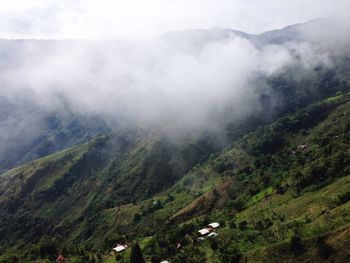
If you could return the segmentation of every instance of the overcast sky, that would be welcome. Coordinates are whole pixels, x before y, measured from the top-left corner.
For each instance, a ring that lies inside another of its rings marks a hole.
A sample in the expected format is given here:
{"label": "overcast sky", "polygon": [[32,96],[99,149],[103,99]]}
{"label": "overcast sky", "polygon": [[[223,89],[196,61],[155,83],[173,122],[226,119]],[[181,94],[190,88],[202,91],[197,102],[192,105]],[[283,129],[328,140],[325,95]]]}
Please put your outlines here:
{"label": "overcast sky", "polygon": [[287,25],[306,21],[317,17],[347,14],[350,9],[350,0],[344,0],[30,0],[0,0],[0,38],[78,38],[101,39],[139,39],[152,38],[169,31],[197,28],[227,27],[252,33],[259,33],[264,31],[283,27]]}

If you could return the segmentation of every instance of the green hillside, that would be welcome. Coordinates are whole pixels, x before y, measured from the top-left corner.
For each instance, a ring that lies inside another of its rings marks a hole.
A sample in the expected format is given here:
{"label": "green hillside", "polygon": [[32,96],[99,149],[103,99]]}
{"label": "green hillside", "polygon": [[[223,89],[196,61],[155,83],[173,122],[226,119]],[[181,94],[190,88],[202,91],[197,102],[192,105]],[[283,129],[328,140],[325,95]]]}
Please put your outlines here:
{"label": "green hillside", "polygon": [[[156,133],[129,131],[97,138],[83,145],[71,148],[11,170],[0,176],[1,229],[0,233],[1,261],[8,262],[17,259],[21,262],[31,262],[39,258],[53,259],[60,251],[69,257],[70,262],[115,262],[115,256],[109,255],[114,244],[139,242],[146,260],[167,259],[173,262],[237,262],[244,259],[248,262],[313,262],[323,260],[342,262],[349,256],[350,216],[349,198],[350,170],[350,95],[338,94],[280,119],[272,124],[262,127],[238,140],[221,152],[215,140],[207,135],[205,139],[174,142]],[[217,232],[219,236],[199,242],[197,231],[211,221],[218,221],[221,225]],[[121,254],[119,262],[128,262],[129,250]]]}
{"label": "green hillside", "polygon": [[[104,252],[110,245],[109,240],[115,236],[119,224],[124,224],[123,232],[128,232],[128,226],[133,220],[138,201],[148,199],[168,187],[181,178],[193,163],[200,163],[207,159],[210,153],[216,150],[214,142],[210,144],[210,139],[195,141],[174,143],[156,134],[128,131],[122,133],[99,137],[84,145],[65,150],[11,170],[0,176],[1,184],[0,192],[1,222],[1,247],[5,250],[10,247],[16,250],[20,247],[26,250],[22,253],[26,259],[31,260],[39,256],[52,258],[61,248],[75,254],[81,251],[96,249]],[[43,252],[41,247],[49,244],[54,244],[54,252],[50,251]],[[152,205],[147,208],[147,213],[152,214]]]}
{"label": "green hillside", "polygon": [[[235,262],[239,259],[245,259],[249,262],[296,262],[302,260],[306,262],[315,262],[331,259],[335,262],[345,262],[345,258],[349,257],[349,205],[349,139],[350,105],[348,95],[340,95],[312,105],[292,115],[283,118],[271,125],[263,127],[245,137],[217,157],[213,156],[204,166],[195,169],[181,182],[187,182],[188,178],[197,177],[193,183],[204,177],[213,182],[218,178],[214,188],[197,197],[171,216],[167,227],[157,233],[156,238],[151,240],[145,248],[146,255],[158,255],[162,258],[172,258],[171,262],[197,262]],[[218,231],[219,237],[198,244],[195,231],[203,227],[210,221],[219,221],[223,227]],[[296,250],[291,244],[291,240],[302,240]],[[207,189],[192,185],[189,190],[194,192]],[[179,242],[185,246],[177,252],[173,245]],[[323,256],[321,250],[332,251]],[[175,229],[169,230],[169,224]],[[178,193],[176,186],[173,191]]]}
{"label": "green hillside", "polygon": [[[56,262],[57,255],[65,257],[65,263],[124,263],[143,256],[146,262],[159,263],[165,260],[171,263],[320,262],[350,262],[350,73],[349,24],[335,18],[323,18],[256,35],[223,28],[167,33],[156,39],[140,41],[40,40],[0,40],[2,93],[0,101],[0,263]],[[219,227],[212,226],[203,236],[197,231],[217,222]],[[114,247],[124,245],[125,251],[113,252]]]}

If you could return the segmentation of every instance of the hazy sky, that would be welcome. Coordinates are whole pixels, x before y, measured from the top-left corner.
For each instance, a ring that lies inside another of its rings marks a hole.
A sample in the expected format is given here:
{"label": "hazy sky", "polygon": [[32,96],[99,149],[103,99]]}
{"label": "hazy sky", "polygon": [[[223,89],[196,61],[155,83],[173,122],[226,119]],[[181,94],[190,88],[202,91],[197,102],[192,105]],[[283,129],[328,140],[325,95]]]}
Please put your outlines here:
{"label": "hazy sky", "polygon": [[151,38],[168,31],[181,30],[193,28],[209,28],[217,26],[231,28],[253,33],[279,28],[287,25],[306,21],[319,16],[346,15],[350,8],[350,0],[30,0],[0,0],[0,38],[75,38],[104,39],[122,38],[127,39],[136,39]]}

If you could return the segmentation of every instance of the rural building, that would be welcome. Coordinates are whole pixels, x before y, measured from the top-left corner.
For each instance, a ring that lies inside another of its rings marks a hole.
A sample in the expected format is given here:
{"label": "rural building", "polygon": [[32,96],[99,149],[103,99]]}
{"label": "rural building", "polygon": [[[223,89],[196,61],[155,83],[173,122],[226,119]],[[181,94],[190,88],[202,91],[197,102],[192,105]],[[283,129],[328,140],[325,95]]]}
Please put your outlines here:
{"label": "rural building", "polygon": [[213,223],[208,224],[208,226],[214,229],[219,227],[221,225],[219,223],[215,222]]}
{"label": "rural building", "polygon": [[126,250],[127,246],[125,245],[118,245],[114,248],[112,249],[118,253],[122,251]]}
{"label": "rural building", "polygon": [[210,232],[209,229],[205,228],[204,229],[200,229],[198,232],[201,234],[199,235],[205,235],[209,233]]}

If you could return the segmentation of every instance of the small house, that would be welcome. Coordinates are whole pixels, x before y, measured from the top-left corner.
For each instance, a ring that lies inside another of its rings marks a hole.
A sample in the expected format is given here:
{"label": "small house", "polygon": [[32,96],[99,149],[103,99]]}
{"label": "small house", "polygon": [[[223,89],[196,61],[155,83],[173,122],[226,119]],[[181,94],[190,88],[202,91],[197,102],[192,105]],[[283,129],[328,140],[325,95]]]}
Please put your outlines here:
{"label": "small house", "polygon": [[212,223],[208,224],[208,226],[214,229],[219,227],[221,225],[217,222]]}
{"label": "small house", "polygon": [[204,229],[200,229],[198,232],[201,234],[199,235],[203,235],[201,236],[208,234],[210,232],[209,229],[205,228]]}
{"label": "small house", "polygon": [[112,249],[118,253],[123,251],[127,249],[127,245],[122,245],[118,244],[115,248]]}
{"label": "small house", "polygon": [[215,232],[213,232],[209,234],[208,237],[215,237],[219,235]]}

